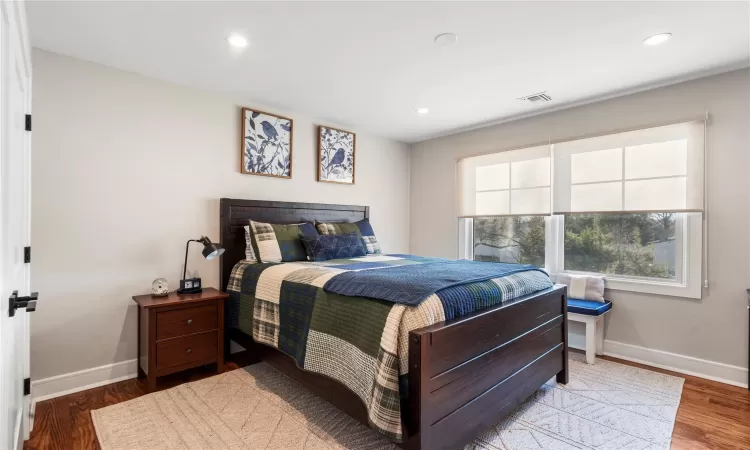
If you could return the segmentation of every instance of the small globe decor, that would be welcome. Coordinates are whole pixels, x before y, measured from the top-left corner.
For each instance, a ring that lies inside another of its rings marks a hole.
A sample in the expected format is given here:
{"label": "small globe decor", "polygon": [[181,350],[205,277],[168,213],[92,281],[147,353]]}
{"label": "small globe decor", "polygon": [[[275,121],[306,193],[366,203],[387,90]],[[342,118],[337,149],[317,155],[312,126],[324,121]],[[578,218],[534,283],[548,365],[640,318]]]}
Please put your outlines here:
{"label": "small globe decor", "polygon": [[168,283],[166,279],[162,278],[157,278],[152,283],[152,296],[159,297],[166,296],[169,294]]}

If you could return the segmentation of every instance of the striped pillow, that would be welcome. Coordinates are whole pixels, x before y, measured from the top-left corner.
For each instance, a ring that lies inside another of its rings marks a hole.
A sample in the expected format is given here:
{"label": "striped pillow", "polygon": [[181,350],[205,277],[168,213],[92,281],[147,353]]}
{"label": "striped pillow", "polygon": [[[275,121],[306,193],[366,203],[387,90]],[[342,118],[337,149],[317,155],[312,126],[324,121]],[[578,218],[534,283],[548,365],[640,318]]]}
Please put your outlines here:
{"label": "striped pillow", "polygon": [[330,223],[316,222],[317,231],[322,235],[340,235],[355,232],[360,234],[368,254],[380,254],[382,251],[370,223],[368,219],[364,219],[354,223]]}

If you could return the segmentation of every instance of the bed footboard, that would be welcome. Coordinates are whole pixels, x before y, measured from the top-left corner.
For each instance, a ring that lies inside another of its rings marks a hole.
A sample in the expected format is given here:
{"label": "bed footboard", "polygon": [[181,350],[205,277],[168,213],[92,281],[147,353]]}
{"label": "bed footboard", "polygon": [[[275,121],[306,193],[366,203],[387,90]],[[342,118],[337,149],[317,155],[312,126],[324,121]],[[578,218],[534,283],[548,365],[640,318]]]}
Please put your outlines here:
{"label": "bed footboard", "polygon": [[409,338],[409,415],[408,430],[410,437],[406,448],[423,450],[460,449],[495,424],[553,377],[563,384],[568,382],[566,291],[564,287],[556,286],[546,291],[517,299],[506,304],[451,321],[412,331]]}
{"label": "bed footboard", "polygon": [[[409,395],[406,422],[407,441],[398,446],[410,450],[431,450],[460,449],[503,418],[550,379],[556,376],[558,382],[568,383],[566,291],[564,285],[514,300],[506,304],[411,332],[409,338]],[[253,361],[264,361],[364,424],[369,424],[367,411],[358,396],[333,379],[297,368],[292,358],[273,348],[253,342],[252,337],[235,328],[229,328],[225,336],[243,346]]]}

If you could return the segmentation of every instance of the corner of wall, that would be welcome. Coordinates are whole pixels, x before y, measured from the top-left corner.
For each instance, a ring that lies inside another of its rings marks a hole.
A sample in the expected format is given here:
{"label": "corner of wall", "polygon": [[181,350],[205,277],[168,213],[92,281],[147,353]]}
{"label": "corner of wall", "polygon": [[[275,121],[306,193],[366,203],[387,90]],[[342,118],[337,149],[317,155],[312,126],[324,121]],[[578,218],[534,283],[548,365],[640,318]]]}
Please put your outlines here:
{"label": "corner of wall", "polygon": [[406,194],[407,196],[407,212],[408,212],[406,221],[407,223],[407,237],[408,247],[407,251],[410,255],[413,251],[411,227],[412,219],[411,221],[412,211],[412,199],[411,197],[413,188],[412,187],[412,161],[414,146],[414,144],[408,143],[406,144],[408,153],[407,182],[408,190]]}

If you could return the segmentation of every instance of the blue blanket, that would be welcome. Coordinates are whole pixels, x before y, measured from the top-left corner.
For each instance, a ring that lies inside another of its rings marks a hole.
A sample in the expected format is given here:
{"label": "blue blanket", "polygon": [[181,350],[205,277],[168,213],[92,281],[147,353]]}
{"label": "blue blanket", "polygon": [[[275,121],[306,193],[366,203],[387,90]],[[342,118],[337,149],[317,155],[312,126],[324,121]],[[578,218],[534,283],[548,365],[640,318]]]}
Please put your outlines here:
{"label": "blue blanket", "polygon": [[324,286],[325,291],[341,295],[367,297],[405,305],[416,306],[432,294],[451,287],[498,278],[521,272],[541,270],[531,265],[479,262],[463,260],[439,260],[421,264],[396,266],[372,270],[365,270],[345,272],[332,277]]}

